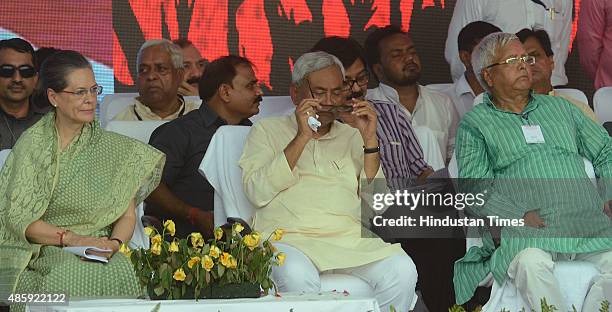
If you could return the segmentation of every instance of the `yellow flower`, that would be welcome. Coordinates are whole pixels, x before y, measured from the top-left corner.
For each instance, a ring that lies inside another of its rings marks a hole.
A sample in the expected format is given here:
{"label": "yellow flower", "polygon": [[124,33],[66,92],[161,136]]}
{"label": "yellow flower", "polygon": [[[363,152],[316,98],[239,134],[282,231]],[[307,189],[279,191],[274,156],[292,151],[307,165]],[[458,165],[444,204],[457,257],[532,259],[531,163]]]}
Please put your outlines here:
{"label": "yellow flower", "polygon": [[175,241],[173,241],[170,245],[168,251],[171,252],[178,252],[179,250],[179,244]]}
{"label": "yellow flower", "polygon": [[175,224],[172,220],[168,220],[163,223],[164,227],[172,237],[173,235],[174,237],[176,229],[175,228]]}
{"label": "yellow flower", "polygon": [[214,231],[214,235],[216,240],[221,240],[221,239],[223,235],[223,230],[221,228],[217,227]]}
{"label": "yellow flower", "polygon": [[251,233],[253,234],[247,235],[243,238],[243,243],[251,250],[252,250],[259,245],[260,237],[260,235],[256,232]]}
{"label": "yellow flower", "polygon": [[228,268],[234,268],[237,266],[237,262],[236,259],[230,254],[225,252],[221,255],[220,260],[221,264]]}
{"label": "yellow flower", "polygon": [[201,258],[197,256],[193,257],[188,261],[188,266],[191,270],[192,268],[192,267],[200,262]]}
{"label": "yellow flower", "polygon": [[283,265],[286,258],[286,254],[285,254],[281,252],[282,253],[280,253],[276,256],[276,260],[277,259],[279,264],[277,265],[281,266]]}
{"label": "yellow flower", "polygon": [[159,255],[161,254],[161,244],[153,244],[151,248],[151,250],[152,254]]}
{"label": "yellow flower", "polygon": [[161,235],[157,234],[155,236],[151,237],[151,243],[154,244],[161,244],[162,239]]}
{"label": "yellow flower", "polygon": [[276,229],[272,234],[272,236],[273,240],[277,241],[281,240],[284,233],[284,230],[282,229]]}
{"label": "yellow flower", "polygon": [[154,227],[148,226],[144,228],[144,231],[147,236],[150,237],[155,231]]}
{"label": "yellow flower", "polygon": [[214,265],[214,263],[211,257],[207,255],[205,255],[203,260],[202,262],[202,266],[206,271],[210,271]]}
{"label": "yellow flower", "polygon": [[236,233],[241,233],[244,229],[244,227],[239,223],[235,223],[232,230]]}
{"label": "yellow flower", "polygon": [[209,255],[214,258],[218,258],[221,253],[221,251],[217,246],[213,245],[212,245],[210,249]]}
{"label": "yellow flower", "polygon": [[274,245],[270,243],[270,248],[272,252],[273,253],[277,253],[278,251],[278,250]]}
{"label": "yellow flower", "polygon": [[204,245],[204,240],[201,234],[196,232],[192,232],[194,233],[191,233],[191,244],[195,247],[203,247]]}
{"label": "yellow flower", "polygon": [[128,258],[130,257],[132,252],[130,248],[124,243],[125,244],[121,244],[119,251],[120,252],[127,256]]}
{"label": "yellow flower", "polygon": [[176,270],[173,275],[173,278],[178,281],[184,281],[186,277],[186,276],[183,269],[181,268],[180,268]]}

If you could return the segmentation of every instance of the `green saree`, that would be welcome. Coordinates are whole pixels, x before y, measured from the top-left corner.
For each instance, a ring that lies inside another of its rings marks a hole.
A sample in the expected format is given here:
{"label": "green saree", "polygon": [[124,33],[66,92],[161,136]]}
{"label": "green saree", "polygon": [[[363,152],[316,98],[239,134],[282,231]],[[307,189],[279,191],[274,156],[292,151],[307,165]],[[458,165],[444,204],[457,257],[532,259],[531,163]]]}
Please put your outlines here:
{"label": "green saree", "polygon": [[[113,224],[127,209],[132,198],[138,205],[159,184],[164,162],[164,155],[152,147],[129,138],[101,129],[96,121],[86,125],[65,151],[60,151],[55,124],[55,113],[51,112],[23,134],[10,154],[0,174],[0,299],[5,300],[10,293],[65,293],[72,297],[137,297],[141,291],[129,260],[118,252],[105,264],[83,261],[55,246],[43,246],[28,242],[25,236],[25,229],[33,222],[39,219],[82,235],[97,236],[110,236]],[[20,311],[24,306],[12,306]]]}

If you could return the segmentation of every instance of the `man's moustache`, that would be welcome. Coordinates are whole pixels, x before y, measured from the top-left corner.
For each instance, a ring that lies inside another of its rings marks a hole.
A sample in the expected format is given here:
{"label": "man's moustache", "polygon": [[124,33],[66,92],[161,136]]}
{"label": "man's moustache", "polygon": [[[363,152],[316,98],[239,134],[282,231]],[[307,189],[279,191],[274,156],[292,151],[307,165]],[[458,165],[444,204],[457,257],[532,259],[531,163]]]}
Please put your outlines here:
{"label": "man's moustache", "polygon": [[195,84],[199,83],[200,77],[195,77],[188,79],[186,82],[189,84]]}
{"label": "man's moustache", "polygon": [[353,92],[349,95],[347,96],[347,100],[356,99],[361,99],[363,97],[364,93],[365,92],[359,91],[357,92]]}
{"label": "man's moustache", "polygon": [[263,97],[262,96],[258,96],[255,100],[254,102],[256,103],[259,102],[263,101]]}

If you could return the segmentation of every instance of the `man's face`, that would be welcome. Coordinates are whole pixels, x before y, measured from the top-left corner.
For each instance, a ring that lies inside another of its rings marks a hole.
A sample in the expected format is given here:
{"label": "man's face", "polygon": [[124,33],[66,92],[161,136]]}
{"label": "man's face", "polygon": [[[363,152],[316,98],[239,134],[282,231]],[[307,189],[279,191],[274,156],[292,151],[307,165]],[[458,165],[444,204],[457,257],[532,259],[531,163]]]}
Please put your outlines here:
{"label": "man's face", "polygon": [[229,101],[227,104],[227,110],[243,119],[251,117],[259,112],[259,106],[262,99],[263,93],[259,83],[251,66],[244,64],[236,65],[236,75],[232,81],[232,86],[228,89]]}
{"label": "man's face", "polygon": [[352,65],[345,70],[345,82],[349,85],[350,89],[350,97],[362,100],[364,99],[367,93],[367,90],[369,78],[369,74],[362,60],[358,58]]}
{"label": "man's face", "polygon": [[[509,93],[515,91],[529,91],[532,83],[531,66],[519,61],[515,64],[507,64],[497,65],[488,69],[485,69],[485,79],[494,93]],[[511,58],[526,56],[528,55],[519,40],[512,40],[499,54],[499,56],[494,63],[499,63]]]}
{"label": "man's face", "polygon": [[547,56],[544,50],[537,39],[533,37],[529,37],[523,44],[526,51],[529,55],[535,57],[535,64],[531,66],[532,78],[533,85],[550,84],[553,68],[554,70],[554,62],[552,56]]}
{"label": "man's face", "polygon": [[11,77],[0,77],[0,101],[11,103],[22,103],[28,99],[33,92],[37,82],[38,78],[37,74],[27,78],[22,76],[22,71],[31,73],[34,68],[34,66],[31,54],[27,53],[21,53],[10,48],[0,49],[0,66],[8,71],[15,69]]}
{"label": "man's face", "polygon": [[202,57],[199,51],[192,45],[189,45],[182,49],[184,61],[183,62],[185,74],[183,79],[197,90],[199,80],[205,68],[205,61]]}
{"label": "man's face", "polygon": [[379,43],[380,57],[380,64],[375,64],[377,75],[388,82],[398,86],[414,85],[420,77],[421,71],[421,63],[412,40],[408,35],[402,34],[395,34],[383,40]]}
{"label": "man's face", "polygon": [[344,83],[341,71],[338,66],[329,66],[320,70],[312,72],[306,76],[304,83],[300,86],[296,104],[297,106],[303,99],[310,98],[318,99],[323,108],[317,111],[318,119],[324,127],[331,124],[337,118],[338,114],[329,110],[336,106],[345,106],[347,93],[344,87]]}
{"label": "man's face", "polygon": [[177,92],[180,84],[183,78],[183,70],[174,68],[169,53],[161,46],[155,46],[147,48],[143,52],[138,69],[137,88],[144,105],[148,105],[152,103],[168,102],[177,96]]}

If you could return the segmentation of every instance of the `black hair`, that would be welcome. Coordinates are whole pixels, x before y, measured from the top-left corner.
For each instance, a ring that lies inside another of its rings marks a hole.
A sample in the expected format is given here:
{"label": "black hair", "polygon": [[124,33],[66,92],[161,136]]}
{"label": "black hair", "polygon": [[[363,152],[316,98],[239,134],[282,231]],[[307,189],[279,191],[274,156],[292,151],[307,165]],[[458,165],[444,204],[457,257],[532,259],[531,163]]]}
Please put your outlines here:
{"label": "black hair", "polygon": [[175,45],[179,46],[181,49],[185,48],[189,46],[193,46],[193,43],[189,40],[185,38],[180,38],[172,41]]}
{"label": "black hair", "polygon": [[481,21],[477,21],[468,24],[462,28],[458,35],[458,50],[461,51],[472,52],[474,48],[483,38],[492,33],[501,32],[502,30],[496,26],[487,22]]}
{"label": "black hair", "polygon": [[402,34],[406,35],[408,34],[398,26],[394,25],[389,25],[382,28],[377,29],[368,35],[364,43],[367,60],[367,62],[371,65],[380,63],[380,42],[387,38],[396,34]]}
{"label": "black hair", "polygon": [[36,61],[37,62],[36,67],[39,68],[46,59],[50,56],[62,50],[51,47],[41,47],[35,51]]}
{"label": "black hair", "polygon": [[234,78],[237,74],[236,67],[239,65],[247,65],[253,67],[253,63],[248,59],[244,57],[233,55],[227,55],[219,58],[207,65],[200,79],[198,86],[200,97],[204,102],[210,100],[217,92],[219,87],[223,84],[229,84],[231,85]]}
{"label": "black hair", "polygon": [[523,44],[528,38],[532,37],[536,39],[540,44],[545,52],[546,56],[553,56],[554,54],[553,50],[552,50],[550,37],[546,31],[542,29],[526,29],[528,28],[520,30],[516,35]]}
{"label": "black hair", "polygon": [[0,40],[0,50],[7,49],[11,49],[21,53],[27,53],[31,55],[32,63],[37,69],[36,64],[37,66],[36,57],[32,45],[27,41],[20,38],[12,38],[10,39]]}
{"label": "black hair", "polygon": [[49,56],[42,64],[40,71],[38,87],[39,92],[41,93],[40,100],[48,102],[46,104],[51,105],[46,94],[49,88],[57,92],[64,90],[68,84],[67,78],[70,73],[77,69],[92,68],[88,60],[78,52],[70,50],[61,50]]}
{"label": "black hair", "polygon": [[349,68],[357,59],[361,60],[367,69],[367,62],[364,50],[358,42],[351,38],[347,38],[336,36],[326,37],[319,40],[309,52],[322,51],[328,53],[337,57],[341,62],[345,69]]}

